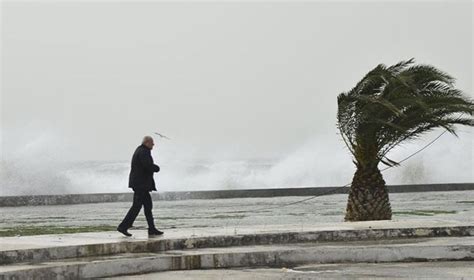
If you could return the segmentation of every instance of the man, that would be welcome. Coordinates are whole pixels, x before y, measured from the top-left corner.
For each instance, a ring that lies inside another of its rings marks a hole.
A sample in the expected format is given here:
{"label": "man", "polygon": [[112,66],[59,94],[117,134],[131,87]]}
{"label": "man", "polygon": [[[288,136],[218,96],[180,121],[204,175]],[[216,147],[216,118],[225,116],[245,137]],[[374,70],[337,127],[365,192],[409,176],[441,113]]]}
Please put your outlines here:
{"label": "man", "polygon": [[124,219],[118,227],[117,230],[118,231],[126,236],[133,236],[128,231],[132,226],[143,205],[146,218],[148,225],[148,232],[149,236],[163,235],[163,232],[156,229],[154,222],[152,211],[152,201],[150,193],[152,191],[156,191],[156,188],[153,176],[155,172],[159,172],[160,170],[159,166],[154,164],[151,152],[154,146],[154,142],[153,138],[149,136],[144,136],[142,143],[135,151],[132,158],[131,166],[131,170],[129,178],[129,188],[132,188],[134,192],[133,203],[130,209]]}

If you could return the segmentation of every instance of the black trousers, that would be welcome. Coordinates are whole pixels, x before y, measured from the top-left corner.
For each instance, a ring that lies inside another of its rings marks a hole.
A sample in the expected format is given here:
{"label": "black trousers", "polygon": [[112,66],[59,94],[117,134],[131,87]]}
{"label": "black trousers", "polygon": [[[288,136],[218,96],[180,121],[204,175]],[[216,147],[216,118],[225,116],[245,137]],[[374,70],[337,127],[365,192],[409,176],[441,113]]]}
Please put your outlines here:
{"label": "black trousers", "polygon": [[125,217],[118,227],[122,229],[127,229],[131,228],[143,205],[144,211],[148,225],[149,230],[155,228],[153,216],[152,211],[152,199],[150,194],[148,191],[144,191],[134,190],[133,204]]}

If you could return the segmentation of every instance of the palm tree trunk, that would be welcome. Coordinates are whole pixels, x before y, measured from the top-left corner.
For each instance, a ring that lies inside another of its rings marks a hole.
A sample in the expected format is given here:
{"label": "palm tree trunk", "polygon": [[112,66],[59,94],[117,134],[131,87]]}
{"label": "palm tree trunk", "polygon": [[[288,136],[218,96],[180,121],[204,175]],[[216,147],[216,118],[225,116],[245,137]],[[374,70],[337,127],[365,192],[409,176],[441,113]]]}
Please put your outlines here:
{"label": "palm tree trunk", "polygon": [[346,212],[345,220],[350,221],[387,220],[390,220],[392,215],[387,186],[378,167],[368,168],[364,168],[358,167],[354,175],[349,195]]}

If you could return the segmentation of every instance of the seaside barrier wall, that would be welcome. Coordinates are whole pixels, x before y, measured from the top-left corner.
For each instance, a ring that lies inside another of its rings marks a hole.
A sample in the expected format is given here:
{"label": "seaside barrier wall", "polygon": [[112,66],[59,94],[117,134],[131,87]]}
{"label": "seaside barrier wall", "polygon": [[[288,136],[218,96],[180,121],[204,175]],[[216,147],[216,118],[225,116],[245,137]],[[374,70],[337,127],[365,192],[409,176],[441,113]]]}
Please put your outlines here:
{"label": "seaside barrier wall", "polygon": [[[286,188],[264,189],[217,190],[203,191],[160,192],[153,193],[153,200],[176,200],[199,199],[216,199],[239,198],[266,197],[293,196],[310,196],[332,194],[343,194],[348,192],[348,188],[334,187],[311,187],[307,188]],[[127,202],[132,201],[133,193],[129,192],[127,193],[103,193],[81,194],[43,195],[19,196],[6,196],[0,197],[0,207],[36,206],[43,205],[58,205],[115,202]],[[391,193],[421,192],[440,191],[455,191],[474,190],[474,183],[453,183],[451,184],[430,184],[408,185],[396,185],[388,186]]]}

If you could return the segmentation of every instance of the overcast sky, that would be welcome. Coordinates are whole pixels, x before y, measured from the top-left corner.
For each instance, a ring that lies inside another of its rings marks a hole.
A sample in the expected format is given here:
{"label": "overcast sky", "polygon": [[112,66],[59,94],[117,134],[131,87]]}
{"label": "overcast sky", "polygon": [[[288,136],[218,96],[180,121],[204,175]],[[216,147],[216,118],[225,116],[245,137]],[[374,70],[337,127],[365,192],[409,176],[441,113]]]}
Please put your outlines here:
{"label": "overcast sky", "polygon": [[[277,158],[295,150],[310,139],[320,139],[330,152],[345,151],[336,133],[336,96],[349,89],[368,71],[379,63],[391,64],[413,57],[419,62],[432,64],[456,77],[458,87],[472,96],[473,7],[471,1],[421,2],[331,2],[234,2],[218,3],[193,1],[177,3],[161,2],[24,2],[4,1],[2,5],[2,85],[1,89],[3,150],[5,155],[42,136],[43,141],[58,147],[69,160],[128,160],[133,149],[144,135],[158,130],[173,139],[160,147],[189,152],[204,158],[217,155],[233,158]],[[453,150],[452,157],[465,156],[466,150]],[[449,138],[449,141],[464,141],[464,147],[473,140]]]}

